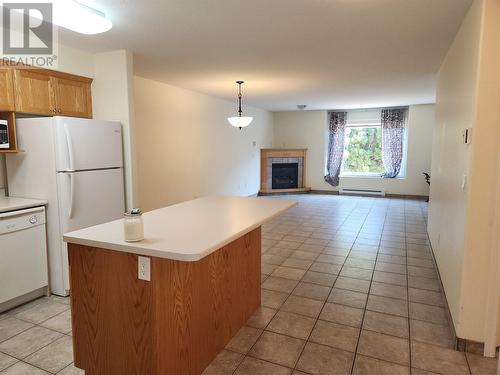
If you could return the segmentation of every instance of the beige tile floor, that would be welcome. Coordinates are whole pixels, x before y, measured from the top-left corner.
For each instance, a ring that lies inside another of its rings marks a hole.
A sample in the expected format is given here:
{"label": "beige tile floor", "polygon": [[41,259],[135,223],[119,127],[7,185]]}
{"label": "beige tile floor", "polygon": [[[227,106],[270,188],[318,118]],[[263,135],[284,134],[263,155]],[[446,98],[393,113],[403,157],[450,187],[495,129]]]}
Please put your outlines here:
{"label": "beige tile floor", "polygon": [[[426,203],[412,200],[310,195],[274,197],[299,200],[298,206],[263,227],[262,248],[262,306],[206,370],[203,375],[327,375],[346,374],[369,375],[496,374],[497,360],[481,357],[479,347],[471,345],[467,353],[455,351],[444,308],[444,303],[426,236]],[[40,299],[0,315],[0,375],[40,374],[83,375],[72,363],[70,312],[67,298],[51,297]]]}
{"label": "beige tile floor", "polygon": [[71,323],[69,299],[54,296],[39,299],[0,315],[0,375],[45,375],[49,374],[70,375],[84,375],[83,371],[77,369],[72,365],[73,357],[71,335]]}
{"label": "beige tile floor", "polygon": [[481,357],[479,347],[470,345],[468,353],[453,351],[454,344],[444,308],[445,304],[426,235],[426,203],[412,200],[310,195],[276,197],[276,199],[297,199],[299,205],[263,227],[262,270],[262,307],[247,323],[206,371],[204,375],[275,375],[302,375],[306,374],[321,375],[354,374],[360,375],[439,374],[457,375],[462,374],[496,374],[497,360]]}

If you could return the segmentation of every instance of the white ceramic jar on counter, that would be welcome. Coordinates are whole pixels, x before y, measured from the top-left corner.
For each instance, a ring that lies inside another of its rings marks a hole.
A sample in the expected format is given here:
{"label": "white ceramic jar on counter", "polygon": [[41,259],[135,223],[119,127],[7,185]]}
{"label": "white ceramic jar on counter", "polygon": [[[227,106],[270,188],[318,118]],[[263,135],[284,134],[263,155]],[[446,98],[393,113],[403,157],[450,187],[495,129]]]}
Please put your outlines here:
{"label": "white ceramic jar on counter", "polygon": [[144,239],[144,228],[141,210],[136,208],[124,214],[124,237],[125,241],[129,242],[133,242],[140,241]]}

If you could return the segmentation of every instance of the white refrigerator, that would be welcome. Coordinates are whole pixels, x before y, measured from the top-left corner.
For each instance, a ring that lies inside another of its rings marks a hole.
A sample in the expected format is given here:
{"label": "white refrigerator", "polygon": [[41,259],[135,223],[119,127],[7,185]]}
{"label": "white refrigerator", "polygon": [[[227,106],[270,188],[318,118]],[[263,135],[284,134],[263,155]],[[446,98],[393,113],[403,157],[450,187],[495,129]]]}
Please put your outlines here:
{"label": "white refrigerator", "polygon": [[117,122],[63,117],[22,118],[16,121],[18,142],[21,153],[6,155],[8,191],[10,196],[17,197],[48,199],[47,214],[47,225],[50,286],[52,293],[63,296],[68,295],[70,287],[67,248],[62,238],[64,233],[118,219],[124,215],[124,187],[121,124]]}

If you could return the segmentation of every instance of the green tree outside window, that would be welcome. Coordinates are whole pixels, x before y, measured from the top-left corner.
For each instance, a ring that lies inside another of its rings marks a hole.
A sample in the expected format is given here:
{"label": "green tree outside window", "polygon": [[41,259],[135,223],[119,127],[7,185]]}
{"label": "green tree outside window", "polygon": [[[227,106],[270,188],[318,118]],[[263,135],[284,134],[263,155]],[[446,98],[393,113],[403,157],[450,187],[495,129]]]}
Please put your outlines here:
{"label": "green tree outside window", "polygon": [[384,168],[382,158],[382,146],[381,127],[346,127],[343,173],[384,173]]}

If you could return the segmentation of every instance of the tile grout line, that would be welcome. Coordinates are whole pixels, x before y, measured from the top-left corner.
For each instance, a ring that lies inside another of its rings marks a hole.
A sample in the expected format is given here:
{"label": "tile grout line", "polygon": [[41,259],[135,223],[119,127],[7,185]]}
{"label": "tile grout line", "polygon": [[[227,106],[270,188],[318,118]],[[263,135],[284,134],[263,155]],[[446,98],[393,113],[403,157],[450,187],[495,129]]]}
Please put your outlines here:
{"label": "tile grout line", "polygon": [[[42,346],[38,349],[31,353],[21,359],[17,357],[15,357],[10,354],[4,352],[0,352],[1,353],[5,354],[17,360],[17,361],[12,364],[4,369],[0,371],[0,375],[9,368],[19,363],[20,362],[39,369],[50,374],[56,374],[58,373],[53,373],[40,367],[37,365],[26,361],[26,357],[27,358],[36,353],[44,349],[58,340],[63,338],[63,337],[67,336],[72,337],[69,335],[60,333],[62,334],[62,336]],[[58,371],[59,372],[73,363],[73,361],[71,361],[71,363],[66,366]],[[34,326],[29,328],[39,327],[38,326],[38,325],[34,325]],[[55,331],[53,331],[59,333],[61,332]],[[11,338],[18,336],[16,335]],[[46,327],[41,327],[44,328]]]}
{"label": "tile grout line", "polygon": [[[325,306],[337,280],[350,252],[350,250],[348,254],[345,258],[344,261],[339,270],[337,275],[334,275],[335,279],[330,289],[329,294],[323,302],[322,300],[322,306],[318,314],[315,318],[315,321],[313,326],[307,337],[304,341],[304,345],[297,358],[293,367],[292,371],[297,370],[297,364],[298,364],[309,341],[313,331],[315,329],[320,316]],[[336,228],[335,233],[332,237],[328,242],[335,238],[340,229],[354,209],[352,209],[339,226]],[[315,260],[322,254],[323,254],[327,246],[324,246],[322,252],[318,254]],[[308,268],[310,269],[312,265]]]}
{"label": "tile grout line", "polygon": [[[243,359],[233,371],[232,374],[234,374],[241,365],[246,357],[254,358],[255,359],[276,365],[283,366],[282,364],[275,363],[271,361],[251,356],[250,353],[269,326],[272,321],[280,311],[284,303],[291,296],[293,292],[301,281],[303,279],[297,280],[282,278],[284,279],[293,281],[297,281],[297,285],[289,292],[287,294],[287,299],[277,308],[275,313],[266,325],[262,329],[262,331],[254,343],[247,352],[243,355]],[[307,239],[310,238],[310,234],[308,237],[305,237],[305,240],[301,242],[295,241],[291,242],[297,242],[303,245]],[[282,239],[277,242],[282,240],[286,237],[291,230],[289,230],[283,237]],[[280,267],[284,262],[290,258],[289,256],[277,267]],[[285,334],[281,334],[291,338],[296,338],[292,336],[289,336]],[[276,244],[269,248],[266,252],[272,249]],[[273,275],[269,274],[264,281]],[[297,251],[300,246],[293,250],[293,252]],[[284,366],[292,370],[293,372],[293,368],[288,367]],[[270,291],[277,292],[279,291],[271,290]],[[272,277],[278,278],[276,275]],[[268,331],[268,332],[276,333],[272,331]],[[319,252],[318,254],[315,259],[319,256]],[[309,266],[308,270],[311,267]],[[261,287],[262,289],[262,282]],[[224,349],[227,350],[229,349]],[[238,353],[241,354],[243,353]]]}
{"label": "tile grout line", "polygon": [[[379,244],[376,255],[375,259],[375,263],[371,278],[364,309],[363,310],[359,333],[354,353],[354,356],[350,374],[353,375],[354,371],[356,360],[358,356],[358,350],[364,323],[366,313],[371,289],[373,281],[374,274],[380,249],[380,245],[382,240],[382,237],[385,226],[385,224],[389,210],[388,209],[390,201],[387,205],[386,212],[384,218],[384,220],[380,234]],[[366,222],[365,218],[364,224]],[[369,214],[368,212],[367,218]]]}
{"label": "tile grout line", "polygon": [[[46,320],[38,324],[39,323],[35,323],[24,320],[18,319],[26,323],[28,323],[32,324],[32,326],[27,328],[8,338],[0,342],[0,344],[1,344],[16,337],[29,330],[37,327],[44,328],[59,334],[67,336],[72,336],[68,334],[70,333],[64,333],[41,325],[41,323],[44,323]],[[0,350],[0,353],[3,353],[11,356],[13,355],[11,355]],[[54,317],[58,315],[60,315],[59,314],[52,316]]]}
{"label": "tile grout line", "polygon": [[[240,366],[244,359],[244,358],[248,357],[257,359],[263,361],[281,366],[283,365],[259,358],[254,357],[249,354],[253,348],[259,340],[268,327],[272,321],[281,310],[281,308],[286,301],[286,299],[283,304],[281,304],[279,308],[276,309],[276,312],[263,329],[261,333],[255,342],[244,356],[242,361],[238,365],[235,370],[231,373],[234,374]],[[290,368],[285,366],[293,371],[296,366],[308,341],[310,334],[309,334],[308,338],[304,340],[304,345],[293,367],[294,368]],[[293,292],[302,281],[303,276],[300,280],[292,280],[294,281],[298,281],[297,285],[293,288],[291,292],[288,293],[287,300],[291,296]],[[313,261],[313,264],[322,253],[327,246],[320,245],[324,249],[319,253],[314,253],[317,254]],[[302,242],[300,242],[301,245],[304,244],[307,239],[311,238],[311,234]],[[313,327],[313,330],[319,318],[319,314],[317,319],[316,317],[315,323]],[[297,339],[296,337],[285,335],[287,334],[281,334],[291,338]],[[338,231],[337,228],[333,236],[333,238]],[[294,252],[298,250],[300,246],[293,250]],[[312,264],[306,269],[306,273],[312,265]],[[290,231],[288,231],[283,238],[287,235]],[[301,221],[299,225],[300,225],[304,222]],[[287,259],[291,258],[288,255]],[[326,302],[326,300],[323,304],[323,307]],[[271,276],[270,274],[266,279]],[[298,314],[296,314],[302,316],[304,315]],[[282,262],[283,264],[286,260]],[[270,332],[275,332],[271,331],[267,331]],[[314,231],[310,232],[313,233]],[[329,241],[332,239],[328,240]],[[334,275],[337,276],[339,275]],[[312,334],[312,329],[311,332]]]}
{"label": "tile grout line", "polygon": [[[406,240],[407,240],[406,233],[406,221],[405,223],[405,237],[404,242],[405,256],[406,254],[407,247]],[[351,256],[350,251],[346,257],[346,261],[345,259],[344,264],[346,263],[349,258],[350,254]],[[408,304],[408,282],[406,286],[407,290],[407,294],[406,301]],[[358,233],[358,235],[356,239],[361,238],[360,236],[361,230],[359,230]],[[400,219],[406,220],[406,216],[404,214],[403,217]],[[386,218],[388,214],[388,209],[386,207]],[[405,278],[406,276],[406,281],[408,278],[408,273],[406,273]],[[369,214],[369,212],[365,218],[365,222],[369,215]],[[387,334],[385,335],[396,337],[400,337]],[[350,290],[346,288],[345,288],[341,288],[339,289]],[[393,299],[397,299],[399,298],[394,298],[388,297],[387,298]],[[438,324],[434,322],[433,322],[429,322],[427,323]],[[392,284],[386,283],[389,285],[398,285],[396,284]],[[381,244],[380,241],[382,240],[379,240],[379,248]],[[354,251],[354,248],[353,250],[351,245],[351,250]],[[344,304],[340,303],[338,303],[342,305]],[[367,310],[368,310],[366,307],[364,308]],[[387,361],[390,363],[393,363],[389,361]],[[380,254],[380,251],[377,252]],[[406,269],[406,265],[405,263],[405,267]],[[384,271],[382,272],[386,272],[388,271]],[[388,273],[392,273],[394,272],[390,272]],[[346,305],[344,306],[348,306],[350,305]],[[436,305],[432,305],[430,306],[434,306]],[[383,237],[382,234],[381,237]],[[395,247],[396,249],[398,248],[396,247]],[[357,278],[352,278],[355,279]],[[416,288],[419,289],[421,288]],[[359,291],[354,291],[357,292]],[[393,314],[388,314],[391,315]],[[376,332],[378,331],[373,331]]]}
{"label": "tile grout line", "polygon": [[[244,361],[246,357],[255,358],[250,355],[250,354],[252,350],[260,339],[272,321],[280,311],[281,308],[286,301],[290,297],[297,286],[301,281],[302,277],[298,282],[297,284],[288,295],[285,301],[277,308],[275,313],[273,316],[266,325],[262,329],[262,331],[249,349],[244,355],[243,359],[233,371],[232,374],[234,374],[238,369]],[[264,360],[260,358],[256,358],[256,359],[279,365],[279,364]],[[311,236],[307,237],[306,237],[304,241],[299,243],[301,244],[301,245],[305,243],[305,241]],[[277,267],[279,267],[290,257],[288,257]],[[283,239],[291,231],[290,229],[284,236]],[[268,279],[272,275],[268,275],[264,281]],[[277,244],[273,245],[270,249],[266,250],[266,252],[276,245]],[[320,255],[318,253],[318,255],[315,259]],[[262,281],[261,283],[261,289],[262,287]],[[297,360],[297,362],[300,357],[300,355]],[[295,251],[299,248],[297,247],[298,248],[293,251]],[[262,305],[258,306],[261,307]],[[304,346],[305,348],[305,343]]]}
{"label": "tile grout line", "polygon": [[[14,318],[26,323],[32,324],[32,326],[27,328],[8,338],[0,342],[0,344],[12,339],[31,329],[38,327],[43,328],[48,330],[62,335],[62,336],[41,347],[33,352],[29,354],[21,359],[10,354],[0,350],[0,353],[2,353],[16,359],[17,360],[31,365],[30,363],[23,361],[28,357],[33,354],[41,350],[56,341],[65,336],[69,336],[71,337],[68,333],[64,333],[41,325],[43,323],[50,319],[51,319],[67,311],[69,311],[65,310],[44,320],[39,323],[37,323],[19,318],[14,315],[10,315],[6,318]],[[0,373],[6,370],[4,368]],[[36,305],[32,307],[32,308],[36,308]],[[53,302],[57,303],[56,301]],[[46,297],[41,297],[44,298]]]}
{"label": "tile grout line", "polygon": [[[322,306],[316,318],[313,326],[308,336],[305,340],[304,347],[303,345],[302,349],[299,354],[292,370],[293,371],[297,370],[298,372],[303,370],[297,369],[297,365],[304,352],[305,348],[310,341],[311,336],[313,332],[316,327],[320,317],[325,307],[328,302],[328,299],[333,291],[335,284],[338,279],[348,257],[354,244],[355,240],[354,240],[348,253],[345,258],[343,263],[340,268],[337,275],[335,275],[335,280],[330,288],[330,292],[326,298],[323,302]],[[346,217],[338,227],[336,230],[334,235],[332,239],[336,236],[342,226],[350,215],[349,213]],[[354,209],[349,212],[351,213]],[[316,259],[320,256],[318,255]]]}
{"label": "tile grout line", "polygon": [[[59,305],[67,306],[67,309],[56,314],[38,323],[19,317],[17,315],[25,311],[29,311],[29,310],[37,308],[40,303],[38,303],[26,310],[18,312],[18,313],[10,315],[12,311],[20,307],[20,306],[14,308],[10,310],[8,310],[3,313],[1,313],[6,315],[5,319],[10,318],[14,318],[23,322],[32,324],[36,326],[40,325],[53,318],[57,316],[70,310],[70,305],[54,301],[48,297],[42,297],[44,296],[38,298],[42,300],[45,298],[49,298],[50,301]],[[32,301],[25,303],[27,304],[31,303]],[[37,301],[36,298],[34,301]]]}
{"label": "tile grout line", "polygon": [[403,206],[404,214],[404,218],[405,232],[404,230],[405,238],[405,242],[404,244],[405,248],[406,270],[406,280],[407,302],[408,324],[407,322],[408,330],[408,342],[409,358],[409,362],[410,372],[412,372],[412,351],[411,330],[411,326],[410,303],[409,279],[408,262],[408,258],[407,235],[407,228],[406,205],[406,201]]}
{"label": "tile grout line", "polygon": [[[351,255],[350,253],[350,251],[346,257],[346,261],[345,259],[344,264],[347,262],[349,256]],[[361,231],[359,229],[357,238],[360,238],[359,235]],[[351,245],[351,250],[354,251],[353,248],[352,250],[353,245]],[[386,361],[385,362],[393,363],[394,362]],[[406,248],[406,240],[405,242],[405,250]],[[319,321],[319,317],[316,321],[316,324],[318,319]],[[384,361],[384,360],[379,359],[379,360]],[[317,258],[319,255],[316,256],[316,257]],[[338,275],[334,275],[337,276],[338,278]],[[386,215],[387,217],[387,212]],[[407,287],[408,289],[408,284]],[[316,260],[315,258],[314,260]],[[329,346],[328,344],[327,346]],[[365,220],[366,222],[366,219]],[[338,230],[337,231],[338,233]],[[379,243],[380,245],[380,242]]]}

